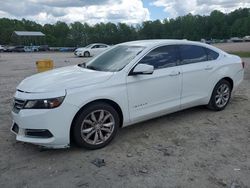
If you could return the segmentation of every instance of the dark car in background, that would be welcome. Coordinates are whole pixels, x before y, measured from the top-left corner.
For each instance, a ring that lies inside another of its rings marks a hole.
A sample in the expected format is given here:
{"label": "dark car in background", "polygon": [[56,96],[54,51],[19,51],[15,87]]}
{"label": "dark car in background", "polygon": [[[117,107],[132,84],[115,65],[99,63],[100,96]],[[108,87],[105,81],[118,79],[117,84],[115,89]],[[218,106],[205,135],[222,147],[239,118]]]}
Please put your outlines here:
{"label": "dark car in background", "polygon": [[24,46],[15,46],[12,51],[13,52],[25,52]]}
{"label": "dark car in background", "polygon": [[50,49],[48,45],[40,45],[38,49],[40,50],[38,51],[49,51]]}

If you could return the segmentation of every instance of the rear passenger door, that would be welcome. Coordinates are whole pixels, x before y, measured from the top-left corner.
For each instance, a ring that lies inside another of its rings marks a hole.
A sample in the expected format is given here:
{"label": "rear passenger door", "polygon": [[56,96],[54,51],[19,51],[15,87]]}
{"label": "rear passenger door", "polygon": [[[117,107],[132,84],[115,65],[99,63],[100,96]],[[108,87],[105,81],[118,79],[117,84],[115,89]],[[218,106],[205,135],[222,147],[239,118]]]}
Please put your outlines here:
{"label": "rear passenger door", "polygon": [[180,66],[182,70],[182,83],[181,106],[182,108],[186,108],[192,106],[204,104],[210,96],[210,92],[213,82],[214,84],[213,73],[215,69],[215,61],[212,60],[208,54],[208,49],[201,46],[191,45],[179,45],[180,60]]}
{"label": "rear passenger door", "polygon": [[99,45],[99,52],[97,53],[101,53],[109,48],[108,47],[107,45]]}

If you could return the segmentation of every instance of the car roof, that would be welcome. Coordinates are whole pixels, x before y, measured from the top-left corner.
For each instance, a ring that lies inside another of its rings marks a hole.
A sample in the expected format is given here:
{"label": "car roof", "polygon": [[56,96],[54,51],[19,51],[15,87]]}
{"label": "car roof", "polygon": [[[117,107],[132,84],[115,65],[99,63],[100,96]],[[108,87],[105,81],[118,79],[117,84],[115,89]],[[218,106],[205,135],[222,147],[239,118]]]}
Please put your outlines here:
{"label": "car roof", "polygon": [[156,46],[165,45],[179,45],[177,44],[196,45],[201,46],[207,48],[209,48],[216,51],[220,53],[225,53],[225,52],[211,45],[205,43],[193,41],[191,41],[184,39],[181,40],[177,39],[150,39],[148,40],[141,40],[133,41],[122,43],[120,44],[123,45],[139,46],[143,46],[147,48],[151,48]]}
{"label": "car roof", "polygon": [[88,44],[91,45],[104,45],[109,46],[107,44],[101,43],[94,43],[92,44]]}
{"label": "car roof", "polygon": [[147,46],[145,47],[155,46],[163,44],[169,45],[172,44],[193,44],[205,46],[204,43],[192,41],[189,41],[185,39],[181,40],[173,39],[151,39],[147,40],[142,40],[132,41],[123,43],[121,44],[140,46]]}

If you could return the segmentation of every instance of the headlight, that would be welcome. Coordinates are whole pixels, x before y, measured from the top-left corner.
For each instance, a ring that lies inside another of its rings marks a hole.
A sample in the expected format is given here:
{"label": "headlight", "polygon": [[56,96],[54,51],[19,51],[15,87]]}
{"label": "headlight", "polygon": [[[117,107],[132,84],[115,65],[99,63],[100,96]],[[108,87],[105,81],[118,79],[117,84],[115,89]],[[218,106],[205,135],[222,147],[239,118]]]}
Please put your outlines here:
{"label": "headlight", "polygon": [[27,100],[24,106],[24,109],[50,109],[55,108],[61,105],[64,99],[64,95],[63,97],[52,98],[48,99],[29,100]]}

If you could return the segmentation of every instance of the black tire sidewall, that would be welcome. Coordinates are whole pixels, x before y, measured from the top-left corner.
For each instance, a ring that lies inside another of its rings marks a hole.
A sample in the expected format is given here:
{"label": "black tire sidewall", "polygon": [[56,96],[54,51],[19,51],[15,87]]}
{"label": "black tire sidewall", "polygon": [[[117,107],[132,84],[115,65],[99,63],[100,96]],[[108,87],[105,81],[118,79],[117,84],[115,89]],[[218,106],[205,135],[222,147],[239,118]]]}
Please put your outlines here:
{"label": "black tire sidewall", "polygon": [[[209,108],[217,111],[221,111],[221,110],[225,109],[225,108],[228,104],[231,98],[232,87],[230,83],[226,80],[222,79],[224,80],[220,80],[216,85],[214,88],[213,93],[212,91],[212,95],[208,106],[209,106]],[[229,98],[226,104],[222,107],[218,107],[215,100],[215,96],[218,89],[222,84],[224,84],[228,85],[229,89],[230,87]]]}
{"label": "black tire sidewall", "polygon": [[[73,127],[73,138],[75,142],[79,147],[83,147],[87,149],[98,149],[104,147],[112,141],[116,134],[119,127],[120,121],[119,115],[113,107],[106,103],[93,103],[82,110],[78,116]],[[84,119],[87,115],[93,111],[98,110],[99,110],[102,109],[108,111],[113,115],[115,123],[114,128],[114,130],[112,134],[104,143],[97,145],[92,145],[86,142],[82,139],[80,131],[81,129],[81,124]]]}

